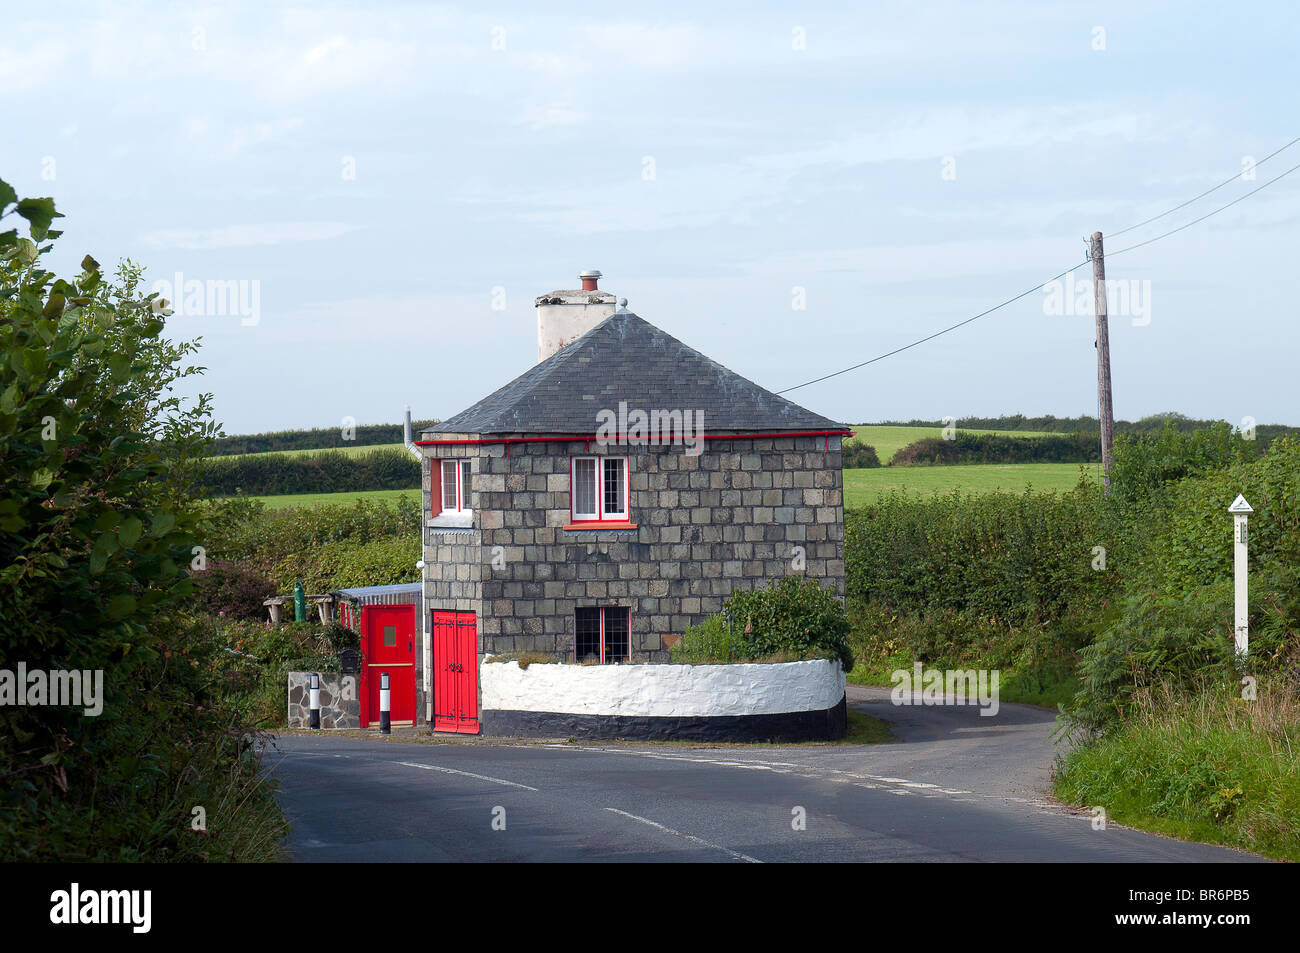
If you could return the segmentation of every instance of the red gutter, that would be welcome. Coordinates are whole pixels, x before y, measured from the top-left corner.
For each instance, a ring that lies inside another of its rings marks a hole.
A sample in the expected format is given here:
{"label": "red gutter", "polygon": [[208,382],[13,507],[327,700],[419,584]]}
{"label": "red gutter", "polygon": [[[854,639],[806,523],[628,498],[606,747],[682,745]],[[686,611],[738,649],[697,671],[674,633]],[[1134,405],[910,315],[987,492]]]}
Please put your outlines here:
{"label": "red gutter", "polygon": [[[503,443],[507,445],[507,458],[509,455],[509,444],[525,442],[568,442],[585,441],[588,445],[592,439],[599,439],[599,435],[569,435],[567,436],[507,438],[483,438],[412,441],[417,446],[464,445],[481,445]],[[829,436],[855,436],[855,432],[850,430],[820,430],[818,431],[781,432],[738,434],[707,434],[702,437],[706,440],[745,439],[773,439],[789,437],[824,436],[827,451]]]}

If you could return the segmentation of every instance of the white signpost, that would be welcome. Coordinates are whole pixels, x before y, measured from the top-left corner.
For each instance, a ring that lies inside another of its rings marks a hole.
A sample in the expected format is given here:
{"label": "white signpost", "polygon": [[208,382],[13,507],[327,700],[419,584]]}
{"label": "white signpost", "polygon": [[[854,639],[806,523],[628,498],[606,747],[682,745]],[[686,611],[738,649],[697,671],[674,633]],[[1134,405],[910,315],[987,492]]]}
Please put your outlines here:
{"label": "white signpost", "polygon": [[1249,638],[1248,631],[1248,515],[1254,510],[1240,493],[1228,509],[1234,516],[1234,570],[1235,646],[1237,657],[1245,657],[1248,651]]}

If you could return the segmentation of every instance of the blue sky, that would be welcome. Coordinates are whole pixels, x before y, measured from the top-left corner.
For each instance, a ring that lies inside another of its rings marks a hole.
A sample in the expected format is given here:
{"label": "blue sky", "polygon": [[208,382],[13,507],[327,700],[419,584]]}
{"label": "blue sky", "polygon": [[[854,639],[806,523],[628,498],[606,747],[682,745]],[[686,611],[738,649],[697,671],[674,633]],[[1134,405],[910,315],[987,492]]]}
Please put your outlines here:
{"label": "blue sky", "polygon": [[[312,4],[48,3],[7,11],[0,41],[0,86],[5,92],[0,174],[23,195],[52,195],[67,217],[55,264],[66,273],[88,252],[107,264],[127,256],[147,266],[149,280],[257,283],[257,323],[234,314],[173,316],[174,334],[203,337],[204,389],[212,392],[228,433],[397,420],[408,403],[417,417],[449,417],[528,368],[536,357],[535,295],[576,285],[577,271],[596,267],[637,314],[774,391],[872,357],[968,317],[1083,260],[1086,234],[1117,231],[1201,192],[1300,135],[1295,103],[1300,14],[1293,3],[966,3],[554,5]],[[1108,262],[1108,277],[1134,291],[1148,310],[1111,317],[1116,416],[1130,419],[1168,409],[1205,417],[1300,423],[1295,245],[1300,214],[1300,171],[1204,223]],[[1091,313],[1054,314],[1040,291],[969,326],[895,357],[789,395],[811,409],[847,421],[1005,413],[1095,413],[1096,374]],[[1190,208],[1108,243],[1108,251],[1196,218],[1300,162],[1300,143]]]}

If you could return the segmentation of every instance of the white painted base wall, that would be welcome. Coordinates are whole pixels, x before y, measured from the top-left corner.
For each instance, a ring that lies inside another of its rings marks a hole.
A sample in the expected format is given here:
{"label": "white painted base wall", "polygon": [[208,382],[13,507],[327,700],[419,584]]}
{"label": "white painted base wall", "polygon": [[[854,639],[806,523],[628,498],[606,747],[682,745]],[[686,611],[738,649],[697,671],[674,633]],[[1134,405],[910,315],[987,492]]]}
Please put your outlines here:
{"label": "white painted base wall", "polygon": [[701,717],[770,714],[827,710],[839,704],[845,693],[846,678],[838,662],[816,660],[773,664],[681,665],[606,665],[532,664],[522,671],[516,661],[480,664],[481,703],[484,710],[551,712],[590,715]]}

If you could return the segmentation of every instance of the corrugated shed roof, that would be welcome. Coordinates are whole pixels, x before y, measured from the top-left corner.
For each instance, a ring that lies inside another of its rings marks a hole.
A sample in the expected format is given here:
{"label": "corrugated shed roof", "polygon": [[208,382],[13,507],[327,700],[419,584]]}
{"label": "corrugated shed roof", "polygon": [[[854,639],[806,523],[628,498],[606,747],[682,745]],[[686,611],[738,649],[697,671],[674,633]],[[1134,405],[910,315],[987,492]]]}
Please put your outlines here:
{"label": "corrugated shed roof", "polygon": [[700,411],[704,416],[704,432],[790,431],[836,429],[845,426],[814,413],[753,383],[695,350],[631,312],[622,311],[611,316],[578,339],[479,402],[423,433],[514,434],[594,434],[598,426],[597,412],[607,409],[617,412],[619,401],[626,401],[629,409]]}

